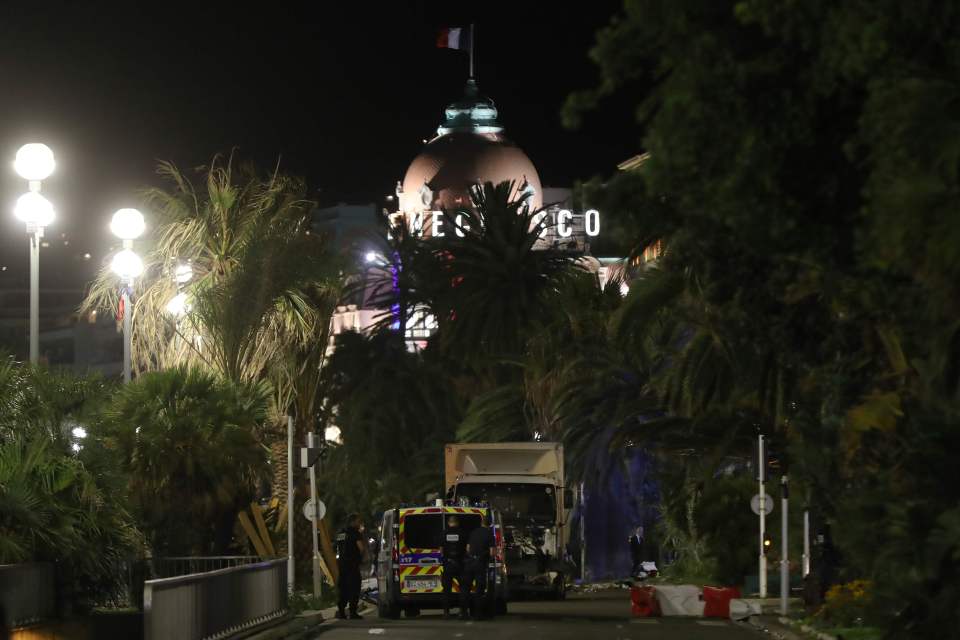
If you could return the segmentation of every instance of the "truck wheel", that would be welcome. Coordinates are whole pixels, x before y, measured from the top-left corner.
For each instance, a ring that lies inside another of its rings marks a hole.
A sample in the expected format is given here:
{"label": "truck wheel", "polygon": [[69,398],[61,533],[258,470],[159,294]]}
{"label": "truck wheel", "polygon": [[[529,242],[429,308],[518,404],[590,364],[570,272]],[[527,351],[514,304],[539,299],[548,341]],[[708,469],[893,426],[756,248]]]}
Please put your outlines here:
{"label": "truck wheel", "polygon": [[551,595],[553,600],[565,600],[566,596],[566,588],[565,577],[560,573],[554,580],[553,590]]}
{"label": "truck wheel", "polygon": [[505,599],[499,598],[495,602],[495,611],[496,615],[506,615],[508,612],[507,603]]}

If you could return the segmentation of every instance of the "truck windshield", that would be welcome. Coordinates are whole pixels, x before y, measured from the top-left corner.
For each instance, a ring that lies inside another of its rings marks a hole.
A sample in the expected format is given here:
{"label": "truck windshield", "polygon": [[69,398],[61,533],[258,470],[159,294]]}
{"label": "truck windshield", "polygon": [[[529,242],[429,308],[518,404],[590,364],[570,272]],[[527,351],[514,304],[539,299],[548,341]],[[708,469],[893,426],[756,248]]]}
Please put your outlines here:
{"label": "truck windshield", "polygon": [[553,486],[542,484],[484,483],[462,483],[457,486],[456,497],[467,496],[472,501],[483,501],[501,512],[504,525],[511,526],[536,524],[543,526],[549,526],[556,523],[556,498]]}
{"label": "truck windshield", "polygon": [[[441,516],[440,514],[412,514],[403,516],[404,529],[403,534],[404,544],[410,549],[440,549],[443,544],[443,518],[450,515]],[[472,514],[457,514],[463,535],[467,536],[475,528],[480,525],[481,516]]]}

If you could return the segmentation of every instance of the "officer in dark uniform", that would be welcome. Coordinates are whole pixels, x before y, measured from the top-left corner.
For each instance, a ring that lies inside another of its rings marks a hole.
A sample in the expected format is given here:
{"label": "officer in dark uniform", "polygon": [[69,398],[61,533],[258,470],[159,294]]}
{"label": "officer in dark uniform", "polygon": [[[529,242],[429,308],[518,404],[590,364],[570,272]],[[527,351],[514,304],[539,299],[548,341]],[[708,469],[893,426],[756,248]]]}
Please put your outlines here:
{"label": "officer in dark uniform", "polygon": [[364,529],[362,520],[359,514],[353,513],[348,516],[346,525],[336,536],[336,546],[339,575],[338,585],[339,589],[339,599],[335,618],[346,619],[345,606],[350,603],[350,619],[362,619],[357,611],[361,584],[361,575],[360,568],[366,547],[362,534]]}
{"label": "officer in dark uniform", "polygon": [[443,565],[442,576],[444,617],[449,617],[450,596],[454,579],[459,581],[461,592],[463,588],[463,568],[465,547],[466,541],[461,530],[457,516],[451,515],[447,520],[443,550]]}
{"label": "officer in dark uniform", "polygon": [[[465,619],[469,610],[475,619],[479,619],[487,585],[488,568],[492,550],[495,546],[495,539],[491,529],[482,522],[480,526],[471,531],[466,545],[466,558],[462,580],[460,582],[460,618]],[[472,586],[476,581],[476,590],[471,597]]]}

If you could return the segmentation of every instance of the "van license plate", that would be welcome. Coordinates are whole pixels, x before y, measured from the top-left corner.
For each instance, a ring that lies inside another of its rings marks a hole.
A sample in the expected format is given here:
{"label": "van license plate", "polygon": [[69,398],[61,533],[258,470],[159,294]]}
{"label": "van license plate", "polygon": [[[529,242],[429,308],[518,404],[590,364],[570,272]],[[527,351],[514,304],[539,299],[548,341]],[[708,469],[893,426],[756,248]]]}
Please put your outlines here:
{"label": "van license plate", "polygon": [[440,588],[440,579],[433,577],[410,577],[405,580],[405,586],[410,589],[435,589]]}

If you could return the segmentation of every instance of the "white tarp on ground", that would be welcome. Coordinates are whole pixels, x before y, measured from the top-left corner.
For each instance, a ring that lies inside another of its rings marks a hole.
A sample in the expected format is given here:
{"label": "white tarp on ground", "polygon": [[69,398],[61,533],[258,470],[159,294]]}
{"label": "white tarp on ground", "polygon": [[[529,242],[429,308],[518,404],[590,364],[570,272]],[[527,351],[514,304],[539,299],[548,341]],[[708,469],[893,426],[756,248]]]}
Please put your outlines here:
{"label": "white tarp on ground", "polygon": [[704,603],[701,599],[701,588],[693,585],[657,585],[655,589],[657,600],[663,616],[693,616],[702,617],[704,610]]}
{"label": "white tarp on ground", "polygon": [[730,602],[730,618],[734,620],[742,620],[747,618],[752,615],[759,615],[762,613],[760,603],[758,602],[741,599],[732,599]]}

